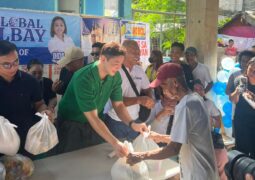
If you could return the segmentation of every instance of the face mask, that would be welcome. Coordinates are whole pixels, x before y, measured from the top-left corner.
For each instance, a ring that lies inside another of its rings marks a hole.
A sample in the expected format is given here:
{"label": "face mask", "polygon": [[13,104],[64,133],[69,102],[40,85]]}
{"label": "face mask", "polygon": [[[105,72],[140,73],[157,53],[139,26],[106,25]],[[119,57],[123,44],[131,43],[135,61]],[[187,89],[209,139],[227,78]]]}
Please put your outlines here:
{"label": "face mask", "polygon": [[152,57],[148,57],[150,58],[148,59],[150,63],[154,63],[154,59]]}

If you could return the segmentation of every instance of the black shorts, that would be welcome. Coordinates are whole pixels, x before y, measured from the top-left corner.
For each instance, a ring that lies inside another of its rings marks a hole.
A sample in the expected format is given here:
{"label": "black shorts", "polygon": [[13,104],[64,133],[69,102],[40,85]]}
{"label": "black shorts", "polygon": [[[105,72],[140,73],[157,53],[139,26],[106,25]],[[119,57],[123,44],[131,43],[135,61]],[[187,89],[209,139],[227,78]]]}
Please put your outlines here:
{"label": "black shorts", "polygon": [[95,145],[105,142],[95,131],[88,122],[84,123],[82,123],[74,121],[66,120],[62,120],[58,119],[57,130],[58,128],[59,143],[56,148],[57,155],[58,154],[68,152]]}

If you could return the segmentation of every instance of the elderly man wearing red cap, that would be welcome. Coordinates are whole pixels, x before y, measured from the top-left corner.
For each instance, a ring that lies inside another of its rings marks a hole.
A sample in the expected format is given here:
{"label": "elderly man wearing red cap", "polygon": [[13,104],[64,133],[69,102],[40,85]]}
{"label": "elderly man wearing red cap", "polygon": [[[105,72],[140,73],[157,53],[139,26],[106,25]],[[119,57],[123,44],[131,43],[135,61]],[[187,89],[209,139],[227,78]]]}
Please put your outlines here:
{"label": "elderly man wearing red cap", "polygon": [[153,88],[161,86],[164,95],[175,101],[179,101],[174,110],[174,120],[170,136],[152,133],[151,137],[158,142],[160,141],[169,142],[167,146],[161,149],[147,152],[136,152],[128,155],[127,163],[132,165],[143,160],[152,159],[156,160],[168,158],[168,157],[180,154],[181,179],[189,180],[193,179],[200,180],[214,180],[218,178],[213,146],[211,137],[208,112],[205,107],[203,99],[196,93],[193,93],[189,91],[185,81],[183,70],[179,64],[172,63],[168,63],[161,66],[158,71],[157,78],[149,86]]}

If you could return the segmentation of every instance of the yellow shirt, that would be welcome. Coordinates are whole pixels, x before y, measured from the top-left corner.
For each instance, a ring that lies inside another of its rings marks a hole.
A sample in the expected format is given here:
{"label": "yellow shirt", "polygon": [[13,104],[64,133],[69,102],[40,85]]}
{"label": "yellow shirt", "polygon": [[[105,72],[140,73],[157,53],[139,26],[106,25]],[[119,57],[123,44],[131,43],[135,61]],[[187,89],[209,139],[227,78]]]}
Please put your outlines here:
{"label": "yellow shirt", "polygon": [[151,82],[156,79],[156,74],[157,72],[154,68],[152,64],[148,66],[145,72],[146,72],[146,74],[150,82]]}

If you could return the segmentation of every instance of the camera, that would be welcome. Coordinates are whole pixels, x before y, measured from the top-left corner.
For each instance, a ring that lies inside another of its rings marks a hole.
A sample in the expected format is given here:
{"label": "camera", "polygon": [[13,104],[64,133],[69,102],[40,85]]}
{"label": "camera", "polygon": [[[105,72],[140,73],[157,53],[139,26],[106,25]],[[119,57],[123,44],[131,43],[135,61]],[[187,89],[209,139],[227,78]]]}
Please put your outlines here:
{"label": "camera", "polygon": [[241,93],[245,92],[247,88],[247,85],[248,81],[247,77],[241,77],[240,79],[240,83],[238,87],[238,91]]}
{"label": "camera", "polygon": [[245,178],[246,174],[250,174],[255,180],[255,160],[244,154],[238,151],[234,150],[228,152],[228,157],[229,161],[225,166],[225,172],[229,180],[245,180]]}

